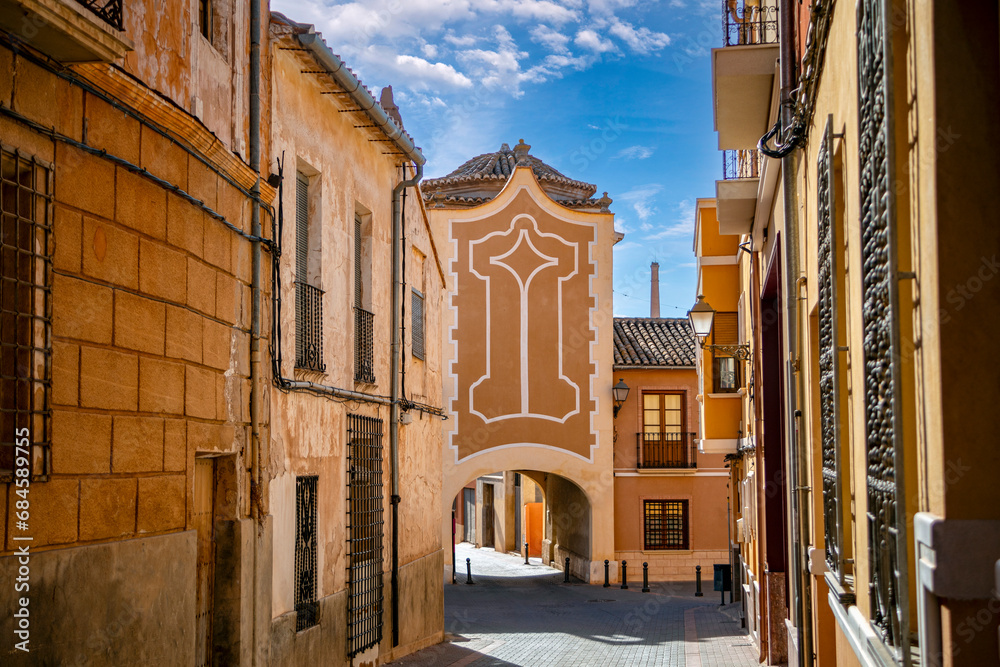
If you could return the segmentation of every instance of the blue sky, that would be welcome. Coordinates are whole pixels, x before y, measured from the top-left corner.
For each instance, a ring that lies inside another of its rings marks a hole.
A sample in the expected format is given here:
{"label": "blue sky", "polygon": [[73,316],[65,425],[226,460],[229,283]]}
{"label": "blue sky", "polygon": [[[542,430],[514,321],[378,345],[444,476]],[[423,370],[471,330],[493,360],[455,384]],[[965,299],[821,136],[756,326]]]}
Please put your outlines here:
{"label": "blue sky", "polygon": [[374,93],[391,84],[406,127],[427,156],[426,177],[444,176],[469,158],[524,139],[532,148],[530,152],[571,178],[591,182],[612,198],[617,228],[627,235],[615,248],[614,313],[620,316],[649,316],[649,262],[660,263],[661,316],[683,318],[695,299],[695,271],[692,240],[695,199],[714,196],[714,181],[721,176],[721,160],[712,123],[709,49],[721,43],[720,4],[717,0],[375,0],[355,2],[272,0],[271,7],[296,21],[315,24],[328,43]]}

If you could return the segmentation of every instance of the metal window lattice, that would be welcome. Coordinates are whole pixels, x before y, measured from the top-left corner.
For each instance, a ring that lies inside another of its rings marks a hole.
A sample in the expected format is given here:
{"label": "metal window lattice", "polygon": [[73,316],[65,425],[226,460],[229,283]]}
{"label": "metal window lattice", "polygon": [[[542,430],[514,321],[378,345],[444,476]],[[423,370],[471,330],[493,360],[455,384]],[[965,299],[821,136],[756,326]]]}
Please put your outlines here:
{"label": "metal window lattice", "polygon": [[418,290],[412,289],[412,307],[411,311],[412,323],[411,331],[412,351],[412,355],[420,359],[425,359],[424,322],[424,296]]}
{"label": "metal window lattice", "polygon": [[887,0],[858,0],[857,9],[860,216],[862,240],[862,320],[864,339],[864,387],[867,451],[867,504],[870,610],[871,625],[903,665],[910,664],[910,643],[907,554],[903,476],[900,392],[899,339],[893,165],[892,69]]}
{"label": "metal window lattice", "polygon": [[323,312],[322,303],[323,291],[311,285],[297,281],[295,285],[296,289],[296,368],[323,372],[325,368],[323,361]]}
{"label": "metal window lattice", "polygon": [[317,624],[318,604],[316,600],[318,563],[317,550],[317,477],[313,476],[296,477],[296,530],[295,553],[295,608],[297,613],[296,630],[299,631]]}
{"label": "metal window lattice", "polygon": [[383,423],[380,419],[357,415],[348,415],[348,591],[347,628],[348,652],[351,657],[380,642],[382,637],[383,579],[383,484],[382,468],[383,452],[382,439]]}
{"label": "metal window lattice", "polygon": [[375,383],[374,366],[374,314],[360,307],[355,307],[355,381],[369,383]]}
{"label": "metal window lattice", "polygon": [[38,482],[47,479],[50,469],[51,408],[49,403],[51,383],[51,328],[52,312],[51,289],[51,215],[52,169],[18,151],[4,148],[0,153],[0,328],[0,473],[0,482],[10,482],[14,475],[15,454],[23,457],[24,453],[16,448],[18,430],[28,429],[29,436],[21,444],[29,443],[30,476]]}
{"label": "metal window lattice", "polygon": [[678,549],[683,550],[688,548],[688,500],[644,500],[645,548],[647,550],[670,549]]}
{"label": "metal window lattice", "polygon": [[123,0],[78,0],[82,5],[110,25],[118,30],[123,30]]}
{"label": "metal window lattice", "polygon": [[843,585],[845,573],[843,552],[842,497],[840,459],[840,374],[838,327],[836,232],[834,214],[836,205],[833,177],[833,119],[829,116],[817,158],[818,267],[819,317],[819,375],[825,553],[828,566]]}

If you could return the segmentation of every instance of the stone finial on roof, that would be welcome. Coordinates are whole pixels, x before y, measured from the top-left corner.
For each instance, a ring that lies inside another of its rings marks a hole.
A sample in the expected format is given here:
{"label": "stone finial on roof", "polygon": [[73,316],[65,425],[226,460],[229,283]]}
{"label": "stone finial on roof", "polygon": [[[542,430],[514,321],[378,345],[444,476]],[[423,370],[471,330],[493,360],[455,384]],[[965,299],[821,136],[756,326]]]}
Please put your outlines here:
{"label": "stone finial on roof", "polygon": [[518,144],[514,147],[513,151],[515,155],[518,164],[527,164],[527,157],[531,146],[525,143],[523,139],[520,139]]}
{"label": "stone finial on roof", "polygon": [[610,212],[609,209],[610,204],[613,203],[613,199],[608,196],[608,192],[605,191],[602,197],[594,201],[600,207],[602,212]]}
{"label": "stone finial on roof", "polygon": [[394,102],[392,89],[391,85],[383,88],[381,92],[379,103],[388,116],[394,120],[401,129],[403,124],[399,110]]}

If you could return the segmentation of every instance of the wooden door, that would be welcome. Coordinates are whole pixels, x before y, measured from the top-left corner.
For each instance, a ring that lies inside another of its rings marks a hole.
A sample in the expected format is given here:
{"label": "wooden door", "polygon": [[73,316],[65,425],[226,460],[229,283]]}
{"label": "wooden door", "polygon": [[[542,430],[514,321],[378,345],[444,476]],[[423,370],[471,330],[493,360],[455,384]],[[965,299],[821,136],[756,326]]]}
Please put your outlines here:
{"label": "wooden door", "polygon": [[196,458],[195,463],[193,511],[193,523],[197,533],[197,578],[196,601],[196,663],[199,667],[212,665],[213,606],[215,543],[214,537],[215,473],[215,458]]}
{"label": "wooden door", "polygon": [[473,544],[475,543],[475,528],[476,516],[475,489],[463,488],[464,508],[464,541]]}
{"label": "wooden door", "polygon": [[482,531],[482,547],[495,547],[494,526],[494,489],[492,484],[487,483],[483,485],[483,508]]}

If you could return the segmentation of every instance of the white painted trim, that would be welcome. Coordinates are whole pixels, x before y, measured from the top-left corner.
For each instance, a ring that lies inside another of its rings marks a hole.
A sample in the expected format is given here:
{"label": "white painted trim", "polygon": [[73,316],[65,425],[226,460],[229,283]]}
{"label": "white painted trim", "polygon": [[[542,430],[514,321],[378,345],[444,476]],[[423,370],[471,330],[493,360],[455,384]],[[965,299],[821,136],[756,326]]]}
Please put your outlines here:
{"label": "white painted trim", "polygon": [[707,398],[714,399],[731,399],[742,398],[745,394],[745,389],[741,389],[737,392],[715,393],[709,393]]}
{"label": "white painted trim", "polygon": [[720,454],[734,453],[737,451],[739,440],[735,438],[727,439],[701,439],[697,440],[699,453],[710,454]]}
{"label": "white painted trim", "polygon": [[896,662],[874,632],[868,620],[862,613],[857,606],[853,605],[846,607],[840,603],[834,593],[830,592],[828,596],[828,603],[832,610],[840,628],[854,652],[860,664],[864,667],[896,667]]}
{"label": "white painted trim", "polygon": [[728,265],[734,265],[738,264],[738,254],[733,256],[706,256],[697,258],[698,263],[703,266]]}

